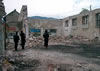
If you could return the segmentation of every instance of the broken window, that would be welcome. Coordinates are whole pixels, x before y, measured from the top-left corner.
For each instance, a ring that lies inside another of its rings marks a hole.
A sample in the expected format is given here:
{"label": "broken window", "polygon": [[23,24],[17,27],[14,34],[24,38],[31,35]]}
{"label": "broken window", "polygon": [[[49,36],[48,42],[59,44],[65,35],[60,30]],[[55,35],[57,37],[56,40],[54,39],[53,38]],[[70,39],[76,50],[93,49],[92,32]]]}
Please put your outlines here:
{"label": "broken window", "polygon": [[97,13],[96,16],[96,27],[99,28],[100,28],[100,13]]}
{"label": "broken window", "polygon": [[73,18],[75,19],[72,19],[72,26],[76,26],[77,24],[77,18]]}
{"label": "broken window", "polygon": [[84,25],[88,24],[89,18],[88,14],[87,16],[83,16],[82,19],[82,24]]}
{"label": "broken window", "polygon": [[8,38],[11,39],[13,39],[13,37],[15,34],[15,32],[9,32],[8,34]]}
{"label": "broken window", "polygon": [[30,28],[30,33],[34,33],[32,35],[36,37],[40,36],[41,34],[41,29]]}
{"label": "broken window", "polygon": [[49,35],[54,36],[56,35],[57,29],[48,29],[49,33]]}
{"label": "broken window", "polygon": [[68,25],[68,21],[69,20],[65,21],[65,27],[66,27],[70,26]]}

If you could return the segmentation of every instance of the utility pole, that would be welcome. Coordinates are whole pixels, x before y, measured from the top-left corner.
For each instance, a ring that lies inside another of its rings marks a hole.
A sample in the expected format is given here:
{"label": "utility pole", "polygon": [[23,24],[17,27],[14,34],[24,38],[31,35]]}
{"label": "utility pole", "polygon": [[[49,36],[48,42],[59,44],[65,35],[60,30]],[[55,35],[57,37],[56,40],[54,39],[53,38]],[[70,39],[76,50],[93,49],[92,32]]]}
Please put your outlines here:
{"label": "utility pole", "polygon": [[6,16],[4,16],[4,19],[3,17],[5,27],[4,30],[5,38],[4,39],[5,45],[4,49],[6,50],[6,36],[7,38],[6,29]]}
{"label": "utility pole", "polygon": [[5,7],[3,1],[4,0],[0,0],[0,56],[4,54],[5,50],[4,52],[5,46],[4,38],[5,39],[4,35],[5,37],[4,32],[4,28],[6,28],[2,25],[4,25],[2,21],[2,18],[5,14],[6,16]]}
{"label": "utility pole", "polygon": [[92,5],[90,5],[90,12],[92,9]]}

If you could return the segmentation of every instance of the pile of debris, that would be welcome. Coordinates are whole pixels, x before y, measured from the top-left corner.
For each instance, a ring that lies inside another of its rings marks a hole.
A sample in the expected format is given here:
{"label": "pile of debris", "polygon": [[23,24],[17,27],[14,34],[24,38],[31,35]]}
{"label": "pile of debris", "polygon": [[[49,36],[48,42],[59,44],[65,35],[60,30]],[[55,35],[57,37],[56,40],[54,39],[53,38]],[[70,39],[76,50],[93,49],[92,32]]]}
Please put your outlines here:
{"label": "pile of debris", "polygon": [[[59,45],[61,44],[66,45],[70,45],[74,43],[79,43],[77,44],[82,43],[88,43],[89,41],[90,40],[81,36],[73,37],[69,36],[65,37],[57,36],[50,36],[49,39],[49,45],[50,43],[56,45],[54,44]],[[28,48],[33,47],[43,45],[44,40],[43,37],[30,37],[27,41],[26,47],[30,47]]]}
{"label": "pile of debris", "polygon": [[[70,45],[74,44],[72,45],[77,44],[81,44],[79,43],[83,44],[81,43],[86,44],[91,44],[90,40],[84,37],[80,36],[67,36],[63,37],[59,36],[50,36],[49,39],[49,45]],[[43,45],[44,41],[43,37],[39,36],[40,37],[33,37],[35,36],[28,38],[26,41],[26,47],[31,48],[32,47],[39,46]],[[7,49],[11,49],[14,48],[14,43],[9,43],[7,47],[10,47]],[[19,43],[20,45],[20,42]]]}
{"label": "pile of debris", "polygon": [[2,64],[3,70],[4,71],[35,71],[38,66],[40,65],[40,61],[35,59],[34,60],[26,58],[22,59],[24,58],[20,58],[20,55],[19,57],[17,56],[18,57],[11,56],[13,57],[8,56],[10,57],[6,57],[6,59],[4,59]]}
{"label": "pile of debris", "polygon": [[76,65],[66,64],[60,64],[59,66],[58,64],[58,69],[57,67],[58,71],[97,71],[95,69],[91,69],[87,67],[85,67],[85,66],[80,64]]}
{"label": "pile of debris", "polygon": [[65,45],[66,44],[81,44],[79,43],[83,44],[81,43],[87,44],[91,43],[89,39],[85,37],[81,36],[66,36],[68,37],[63,37]]}
{"label": "pile of debris", "polygon": [[81,43],[88,43],[86,44],[90,43],[90,40],[85,37],[81,36],[67,36],[63,37],[59,36],[58,38],[58,36],[54,36],[53,38],[53,36],[49,38],[49,42],[55,42],[59,44],[60,43],[64,43],[64,45],[68,44],[72,44],[76,43],[80,44]]}
{"label": "pile of debris", "polygon": [[43,38],[41,37],[32,37],[28,39],[26,45],[26,47],[32,48],[31,47],[42,45],[43,42]]}
{"label": "pile of debris", "polygon": [[[30,47],[28,48],[33,47],[43,45],[44,41],[43,37],[30,37],[27,41],[26,47]],[[55,37],[51,36],[49,38],[49,43],[52,43],[50,42],[54,43],[55,43],[55,42],[59,44],[59,43],[63,43],[64,39],[61,37],[53,36]]]}
{"label": "pile of debris", "polygon": [[55,37],[51,36],[53,37],[49,37],[49,42],[63,42],[65,40],[63,38],[58,36],[53,36]]}
{"label": "pile of debris", "polygon": [[[87,67],[87,64],[82,65],[80,64],[75,64],[77,65],[71,64],[48,64],[48,66],[45,66],[41,68],[40,66],[40,70],[38,67],[37,70],[37,71],[99,71],[99,69],[91,68],[92,67]],[[47,70],[47,69],[48,69],[49,70]]]}
{"label": "pile of debris", "polygon": [[7,50],[15,49],[14,48],[14,43],[9,43],[7,46]]}

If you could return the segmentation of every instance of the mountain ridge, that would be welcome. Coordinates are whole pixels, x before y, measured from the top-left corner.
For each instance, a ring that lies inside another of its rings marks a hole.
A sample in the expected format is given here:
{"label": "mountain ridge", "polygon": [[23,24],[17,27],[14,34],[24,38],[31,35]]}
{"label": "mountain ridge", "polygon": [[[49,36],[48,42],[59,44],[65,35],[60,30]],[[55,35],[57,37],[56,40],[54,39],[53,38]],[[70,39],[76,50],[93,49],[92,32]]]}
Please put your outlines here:
{"label": "mountain ridge", "polygon": [[56,19],[58,18],[49,17],[37,16],[32,16],[27,18],[38,19],[49,19],[54,20],[52,19]]}

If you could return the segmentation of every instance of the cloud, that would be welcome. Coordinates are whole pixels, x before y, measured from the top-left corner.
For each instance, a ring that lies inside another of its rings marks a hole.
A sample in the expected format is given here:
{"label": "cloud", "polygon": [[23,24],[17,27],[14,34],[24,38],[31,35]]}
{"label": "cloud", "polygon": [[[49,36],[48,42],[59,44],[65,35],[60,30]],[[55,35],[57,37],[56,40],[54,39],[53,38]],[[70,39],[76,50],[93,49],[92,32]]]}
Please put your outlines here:
{"label": "cloud", "polygon": [[38,15],[43,16],[58,17],[62,17],[60,18],[64,17],[78,13],[82,10],[82,8],[90,9],[89,8],[91,4],[93,9],[98,8],[100,7],[100,1],[98,0],[4,0],[4,3],[6,7],[4,8],[6,8],[6,12],[8,13],[15,9],[20,12],[22,5],[27,5],[28,7],[28,16],[32,16],[36,15],[40,16]]}
{"label": "cloud", "polygon": [[[28,9],[29,9],[29,12],[33,12],[34,13],[35,12],[35,13],[45,14],[46,16],[48,13],[50,15],[58,14],[63,12],[66,12],[70,10],[72,10],[72,7],[74,2],[73,2],[73,0],[69,0],[69,1],[66,0],[66,1],[65,0],[37,0],[36,3],[34,5],[32,3],[30,4]],[[33,6],[32,6],[33,5]]]}
{"label": "cloud", "polygon": [[[73,6],[73,9],[66,13],[64,17],[69,16],[80,13],[81,12],[83,8],[90,10],[90,4],[92,6],[92,10],[98,8],[100,8],[100,1],[98,0],[79,0],[75,1],[75,2]],[[67,15],[67,13],[68,13],[68,14]]]}
{"label": "cloud", "polygon": [[75,4],[75,8],[85,8],[89,9],[90,5],[92,5],[92,8],[95,9],[95,7],[99,5],[100,8],[100,1],[98,0],[82,0],[80,1],[79,2]]}

